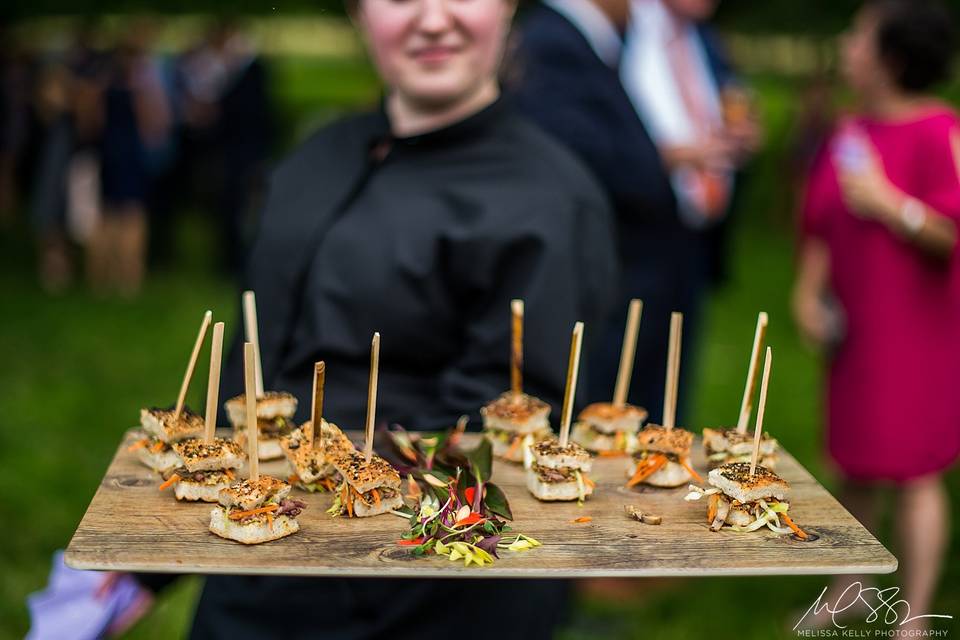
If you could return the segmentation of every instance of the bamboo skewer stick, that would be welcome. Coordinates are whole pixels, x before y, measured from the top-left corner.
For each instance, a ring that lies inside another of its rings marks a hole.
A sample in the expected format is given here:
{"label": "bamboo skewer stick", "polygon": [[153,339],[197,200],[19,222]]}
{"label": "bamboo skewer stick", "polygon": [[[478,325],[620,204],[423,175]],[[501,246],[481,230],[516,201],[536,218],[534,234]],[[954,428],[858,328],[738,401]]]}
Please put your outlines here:
{"label": "bamboo skewer stick", "polygon": [[634,364],[635,352],[643,304],[640,299],[633,299],[630,303],[616,382],[613,402],[614,406],[621,408],[625,406]]}
{"label": "bamboo skewer stick", "polygon": [[262,367],[262,363],[261,359],[255,294],[252,290],[248,290],[243,293],[242,300],[243,311],[246,341],[254,344],[255,378],[255,389],[257,398],[263,397],[264,393],[264,388]]}
{"label": "bamboo skewer stick", "polygon": [[678,384],[679,380],[680,357],[682,332],[683,314],[679,312],[672,312],[669,341],[663,415],[663,426],[668,430],[672,430],[675,424]]}
{"label": "bamboo skewer stick", "polygon": [[200,350],[205,339],[206,333],[212,319],[212,311],[208,310],[204,315],[188,364],[178,395],[174,413],[174,420],[179,419],[183,408],[187,391],[193,374]]}
{"label": "bamboo skewer stick", "polygon": [[584,322],[576,322],[572,334],[565,391],[562,409],[559,443],[562,448],[567,446],[573,410],[573,406],[577,383]]}
{"label": "bamboo skewer stick", "polygon": [[523,300],[517,299],[511,300],[511,313],[512,319],[510,372],[511,376],[511,391],[515,394],[522,394],[523,340],[524,304]]}
{"label": "bamboo skewer stick", "polygon": [[255,363],[256,353],[254,344],[247,341],[244,345],[244,356],[246,416],[248,448],[249,479],[255,481],[259,479],[259,460],[258,456],[259,434],[257,415],[257,400],[255,390],[256,367]]}
{"label": "bamboo skewer stick", "polygon": [[374,424],[376,407],[380,343],[380,334],[376,331],[373,336],[371,350],[371,362],[369,378],[368,397],[368,402],[365,433],[365,443],[364,452],[365,460],[368,464],[372,458],[374,439]]}
{"label": "bamboo skewer stick", "polygon": [[750,469],[750,475],[753,476],[758,462],[762,428],[770,374],[772,366],[772,351],[770,347],[766,347],[766,351],[759,399],[758,404],[753,446]]}
{"label": "bamboo skewer stick", "polygon": [[737,431],[742,434],[746,432],[752,408],[752,398],[756,387],[757,377],[759,370],[759,362],[768,323],[768,316],[766,312],[760,312],[758,316],[754,339],[752,347],[746,382],[737,424]]}
{"label": "bamboo skewer stick", "polygon": [[321,427],[323,403],[323,393],[325,381],[325,361],[320,361],[315,363],[312,392],[312,403],[310,420],[304,428],[305,439],[308,447],[314,447],[315,438],[317,447],[322,447],[322,427]]}
{"label": "bamboo skewer stick", "polygon": [[217,409],[219,394],[224,326],[224,322],[216,322],[213,328],[209,370],[208,379],[207,398],[205,414],[205,422],[204,441],[208,444],[212,443],[215,436]]}

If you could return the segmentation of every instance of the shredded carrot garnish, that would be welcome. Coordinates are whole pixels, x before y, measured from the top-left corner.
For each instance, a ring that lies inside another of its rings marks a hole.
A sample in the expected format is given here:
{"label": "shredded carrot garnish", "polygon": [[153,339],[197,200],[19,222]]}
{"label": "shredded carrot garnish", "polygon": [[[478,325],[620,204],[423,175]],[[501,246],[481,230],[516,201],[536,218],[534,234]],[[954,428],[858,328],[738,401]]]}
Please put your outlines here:
{"label": "shredded carrot garnish", "polygon": [[227,476],[231,481],[235,479],[235,475],[231,469],[225,469],[224,471]]}
{"label": "shredded carrot garnish", "polygon": [[608,451],[601,451],[596,454],[600,457],[604,457],[615,458],[623,457],[628,454],[623,451],[610,450]]}
{"label": "shredded carrot garnish", "polygon": [[591,522],[593,518],[590,516],[582,516],[570,521],[572,523],[586,523]]}
{"label": "shredded carrot garnish", "polygon": [[647,458],[647,463],[639,465],[634,475],[629,480],[625,486],[632,487],[640,483],[665,465],[668,461],[665,455],[657,454]]}
{"label": "shredded carrot garnish", "polygon": [[680,458],[680,464],[690,473],[693,478],[702,483],[703,481],[702,477],[694,470],[690,464],[688,459],[684,458]]}
{"label": "shredded carrot garnish", "polygon": [[279,508],[277,504],[271,504],[266,506],[244,511],[237,511],[233,512],[228,515],[229,519],[234,520],[240,520],[247,517],[275,511]]}
{"label": "shredded carrot garnish", "polygon": [[376,489],[372,489],[371,491],[375,504],[379,506],[381,502],[381,497],[379,491]]}
{"label": "shredded carrot garnish", "polygon": [[581,473],[581,477],[584,483],[592,488],[596,488],[596,483],[591,479],[585,475]]}
{"label": "shredded carrot garnish", "polygon": [[151,446],[150,449],[153,452],[159,452],[164,449],[165,443],[162,441],[158,441]]}
{"label": "shredded carrot garnish", "polygon": [[287,480],[288,484],[296,484],[300,482],[300,478],[297,474],[293,473],[288,476]]}
{"label": "shredded carrot garnish", "polygon": [[351,487],[347,494],[347,498],[346,505],[349,517],[353,517],[354,510],[353,497],[353,492]]}
{"label": "shredded carrot garnish", "polygon": [[797,525],[793,521],[786,513],[779,513],[780,517],[782,517],[788,526],[794,531],[796,535],[802,539],[806,540],[810,536],[805,532]]}
{"label": "shredded carrot garnish", "polygon": [[707,519],[708,523],[712,523],[717,514],[719,499],[719,494],[715,494],[711,496],[708,504]]}
{"label": "shredded carrot garnish", "polygon": [[159,486],[159,490],[162,491],[168,488],[179,481],[181,479],[178,474],[174,473],[166,480]]}
{"label": "shredded carrot garnish", "polygon": [[520,446],[522,441],[522,437],[515,437],[512,442],[510,446],[503,457],[508,459],[512,457],[516,452]]}
{"label": "shredded carrot garnish", "polygon": [[336,488],[335,487],[334,483],[331,477],[327,477],[320,480],[319,482],[326,490],[331,491]]}
{"label": "shredded carrot garnish", "polygon": [[268,529],[272,531],[274,517],[272,512],[267,512],[266,516],[268,525]]}
{"label": "shredded carrot garnish", "polygon": [[128,452],[132,452],[145,447],[149,443],[149,439],[140,439],[129,446],[127,449]]}

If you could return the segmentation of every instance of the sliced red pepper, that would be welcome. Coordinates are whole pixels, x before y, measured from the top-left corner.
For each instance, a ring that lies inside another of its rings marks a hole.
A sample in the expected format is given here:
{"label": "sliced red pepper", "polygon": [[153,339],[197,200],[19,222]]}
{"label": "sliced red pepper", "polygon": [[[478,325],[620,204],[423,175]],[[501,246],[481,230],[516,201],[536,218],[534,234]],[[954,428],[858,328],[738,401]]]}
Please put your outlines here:
{"label": "sliced red pepper", "polygon": [[398,540],[396,544],[403,546],[416,546],[421,544],[425,541],[423,537],[417,537],[409,540],[405,539]]}
{"label": "sliced red pepper", "polygon": [[471,505],[473,504],[476,491],[475,487],[468,487],[464,490],[466,502]]}
{"label": "sliced red pepper", "polygon": [[467,526],[474,525],[486,519],[478,512],[473,512],[468,515],[462,519],[455,522],[454,527]]}

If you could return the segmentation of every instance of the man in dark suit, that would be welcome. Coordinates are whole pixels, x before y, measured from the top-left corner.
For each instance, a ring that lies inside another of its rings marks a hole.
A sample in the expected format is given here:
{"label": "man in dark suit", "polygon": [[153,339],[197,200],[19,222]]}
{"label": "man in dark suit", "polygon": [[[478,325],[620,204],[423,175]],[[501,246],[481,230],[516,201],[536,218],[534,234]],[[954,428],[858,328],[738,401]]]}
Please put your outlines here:
{"label": "man in dark suit", "polygon": [[[589,401],[599,401],[612,396],[628,299],[638,297],[645,302],[629,401],[649,408],[652,420],[661,420],[670,311],[683,311],[685,316],[680,408],[697,329],[703,295],[712,269],[712,253],[722,223],[692,225],[680,214],[685,194],[678,191],[667,149],[661,146],[642,117],[636,96],[628,93],[621,79],[621,63],[631,10],[630,0],[543,0],[526,14],[515,34],[516,43],[504,81],[522,111],[580,155],[604,185],[617,213],[620,257],[623,272],[620,304],[605,326],[592,329],[604,333],[600,346],[591,356],[593,374],[589,381]],[[729,69],[704,26],[696,25],[716,88],[727,82]],[[713,158],[732,153],[730,146],[704,145],[687,148],[688,159]]]}

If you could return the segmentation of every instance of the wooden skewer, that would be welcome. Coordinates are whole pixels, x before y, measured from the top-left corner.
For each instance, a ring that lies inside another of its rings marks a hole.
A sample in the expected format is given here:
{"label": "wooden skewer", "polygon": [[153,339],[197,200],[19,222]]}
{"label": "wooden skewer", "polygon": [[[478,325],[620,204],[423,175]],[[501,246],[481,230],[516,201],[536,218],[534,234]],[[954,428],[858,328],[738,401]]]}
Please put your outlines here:
{"label": "wooden skewer", "polygon": [[584,322],[577,322],[573,330],[568,365],[567,378],[561,417],[561,425],[559,443],[562,448],[567,446],[573,410],[573,405],[577,383]]}
{"label": "wooden skewer", "polygon": [[762,427],[768,388],[770,373],[772,365],[772,350],[767,346],[766,350],[763,373],[758,404],[753,446],[750,469],[750,476],[754,475],[758,462]]}
{"label": "wooden skewer", "polygon": [[208,310],[204,314],[200,329],[196,339],[180,389],[175,407],[174,416],[174,420],[179,419],[184,405],[186,395],[203,342],[204,342],[206,333],[212,319],[212,311]]}
{"label": "wooden skewer", "polygon": [[621,408],[625,405],[633,370],[636,345],[643,304],[640,299],[633,299],[630,303],[624,336],[613,402],[614,406]]}
{"label": "wooden skewer", "polygon": [[305,427],[305,439],[308,447],[314,447],[315,437],[317,446],[322,447],[322,430],[321,426],[323,403],[323,392],[325,381],[325,361],[320,361],[315,363],[313,381],[311,419]]}
{"label": "wooden skewer", "polygon": [[666,381],[665,388],[663,418],[663,426],[670,431],[675,425],[678,383],[679,379],[680,358],[683,314],[679,312],[672,312],[671,317],[671,322],[668,353]]}
{"label": "wooden skewer", "polygon": [[249,479],[255,481],[259,479],[259,465],[258,450],[259,430],[257,416],[257,400],[255,390],[256,367],[255,363],[256,353],[254,344],[247,341],[244,345],[244,355],[246,416],[248,448]]}
{"label": "wooden skewer", "polygon": [[376,331],[373,337],[371,351],[371,361],[369,379],[367,416],[366,421],[364,454],[366,463],[369,463],[372,457],[374,440],[374,424],[376,407],[378,376],[380,341],[380,334]]}
{"label": "wooden skewer", "polygon": [[213,328],[212,341],[208,379],[207,400],[205,414],[205,422],[204,441],[208,444],[213,442],[215,435],[217,410],[219,394],[224,326],[224,322],[216,322]]}
{"label": "wooden skewer", "polygon": [[759,372],[759,362],[768,323],[768,316],[766,312],[759,312],[745,386],[736,430],[741,434],[746,432],[752,408],[752,399],[756,386],[757,376]]}
{"label": "wooden skewer", "polygon": [[248,290],[243,293],[242,301],[246,341],[252,343],[254,346],[256,372],[255,381],[256,398],[261,398],[264,394],[264,388],[258,328],[258,323],[255,294],[252,290]]}
{"label": "wooden skewer", "polygon": [[524,301],[519,299],[511,300],[512,332],[510,369],[511,377],[511,389],[513,393],[518,394],[522,393],[523,342]]}

